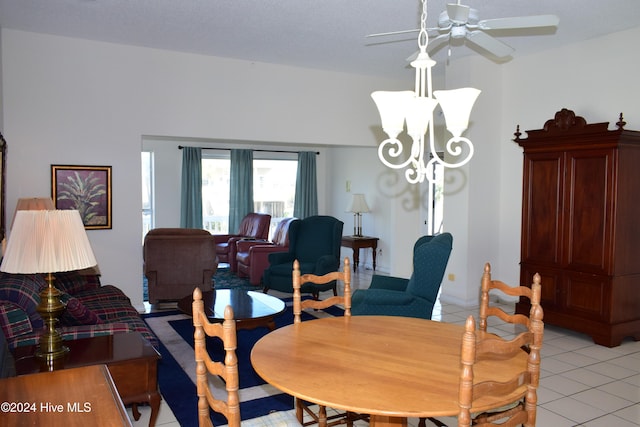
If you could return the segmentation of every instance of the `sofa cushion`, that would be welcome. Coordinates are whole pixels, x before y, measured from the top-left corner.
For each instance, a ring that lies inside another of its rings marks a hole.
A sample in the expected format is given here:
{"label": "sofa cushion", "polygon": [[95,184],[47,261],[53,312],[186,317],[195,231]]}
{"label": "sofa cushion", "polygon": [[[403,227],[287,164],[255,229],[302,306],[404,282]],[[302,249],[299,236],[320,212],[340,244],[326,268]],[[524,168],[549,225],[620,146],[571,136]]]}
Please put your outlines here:
{"label": "sofa cushion", "polygon": [[122,300],[94,300],[96,301],[84,302],[84,305],[94,312],[99,317],[105,322],[118,321],[123,318],[140,317],[140,316],[137,310],[127,302]]}
{"label": "sofa cushion", "polygon": [[119,300],[130,304],[130,300],[123,291],[115,286],[111,285],[107,285],[94,289],[85,290],[72,295],[79,299],[86,304],[92,302],[107,300]]}
{"label": "sofa cushion", "polygon": [[33,330],[32,325],[25,311],[21,308],[10,302],[5,302],[0,304],[0,325],[6,339],[11,343],[14,338],[21,335],[30,333]]}
{"label": "sofa cushion", "polygon": [[74,295],[80,292],[87,290],[95,289],[100,287],[99,280],[99,276],[95,275],[82,274],[80,271],[70,271],[68,272],[60,272],[54,274],[55,279],[54,286],[58,289],[71,295]]}
{"label": "sofa cushion", "polygon": [[69,326],[80,325],[93,325],[103,323],[99,316],[93,311],[91,309],[84,305],[82,301],[64,292],[60,299],[66,304],[66,309],[62,314],[60,319],[61,324]]}
{"label": "sofa cushion", "polygon": [[19,307],[27,313],[33,329],[43,328],[44,323],[40,315],[37,311],[37,307],[40,302],[40,298],[39,293],[47,284],[43,277],[37,274],[24,275],[22,274],[12,274],[0,272],[0,282],[2,282],[0,289],[0,301],[12,303]]}

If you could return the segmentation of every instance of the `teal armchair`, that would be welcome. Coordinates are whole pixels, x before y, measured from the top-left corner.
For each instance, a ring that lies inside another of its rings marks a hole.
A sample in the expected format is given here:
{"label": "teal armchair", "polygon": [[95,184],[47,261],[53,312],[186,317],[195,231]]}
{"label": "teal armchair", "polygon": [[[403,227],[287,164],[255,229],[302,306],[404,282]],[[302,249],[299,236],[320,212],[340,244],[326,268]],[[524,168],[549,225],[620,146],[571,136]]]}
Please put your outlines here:
{"label": "teal armchair", "polygon": [[[343,222],[331,216],[312,216],[299,220],[293,221],[289,226],[289,246],[287,252],[277,252],[269,254],[269,267],[264,271],[263,282],[265,293],[272,289],[293,294],[293,287],[292,276],[294,259],[299,261],[301,274],[312,274],[320,276],[339,269],[340,263],[340,249],[343,226]],[[325,284],[304,283],[301,287],[301,293],[310,293],[317,299],[320,291],[332,290],[337,296],[336,281]]]}
{"label": "teal armchair", "polygon": [[357,289],[352,296],[352,315],[383,315],[413,317],[431,319],[434,305],[441,285],[452,248],[452,235],[448,233],[444,233],[434,236],[423,236],[414,244],[413,257],[414,270],[410,280],[391,276],[373,275],[369,289]]}

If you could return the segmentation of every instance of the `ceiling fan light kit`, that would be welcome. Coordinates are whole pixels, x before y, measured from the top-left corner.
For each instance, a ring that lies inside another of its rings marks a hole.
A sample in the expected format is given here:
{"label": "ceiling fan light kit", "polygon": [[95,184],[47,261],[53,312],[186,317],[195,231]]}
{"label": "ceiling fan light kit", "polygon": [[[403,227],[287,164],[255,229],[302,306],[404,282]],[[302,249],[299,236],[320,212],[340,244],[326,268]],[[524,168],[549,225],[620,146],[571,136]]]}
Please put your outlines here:
{"label": "ceiling fan light kit", "polygon": [[[421,183],[426,178],[429,182],[433,182],[433,166],[436,162],[447,168],[457,168],[469,162],[474,152],[473,144],[468,138],[462,137],[462,133],[466,130],[472,107],[481,91],[474,88],[466,88],[451,90],[432,91],[432,82],[431,69],[436,63],[427,52],[428,38],[426,25],[427,11],[427,0],[422,0],[421,27],[418,37],[419,52],[417,58],[410,65],[416,69],[415,91],[378,91],[371,94],[380,114],[383,130],[389,136],[378,147],[378,156],[382,163],[391,169],[406,169],[405,178],[411,184]],[[459,160],[450,164],[438,155],[435,145],[433,126],[433,111],[439,103],[445,117],[447,130],[453,135],[445,145],[446,151],[450,156]],[[403,153],[403,143],[397,138],[404,129],[406,121],[407,134],[412,138],[410,155],[405,159],[398,159]],[[429,131],[428,148],[425,147],[425,134]],[[425,151],[430,154],[430,159],[425,159]]]}

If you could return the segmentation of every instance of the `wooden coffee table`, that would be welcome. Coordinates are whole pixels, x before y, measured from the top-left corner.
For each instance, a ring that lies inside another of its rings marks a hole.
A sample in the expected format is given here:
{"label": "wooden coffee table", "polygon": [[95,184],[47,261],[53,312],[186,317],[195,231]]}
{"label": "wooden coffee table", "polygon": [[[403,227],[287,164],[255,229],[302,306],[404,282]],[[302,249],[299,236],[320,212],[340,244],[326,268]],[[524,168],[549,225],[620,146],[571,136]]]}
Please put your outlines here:
{"label": "wooden coffee table", "polygon": [[[233,310],[237,329],[249,329],[263,326],[268,327],[271,331],[275,329],[274,317],[284,311],[285,307],[285,303],[281,300],[275,297],[260,292],[237,289],[219,289],[211,291],[202,292],[205,312],[211,322],[222,322],[224,319],[224,310],[227,305],[231,305]],[[192,316],[192,308],[193,298],[191,294],[181,299],[178,303],[178,308],[185,313]]]}
{"label": "wooden coffee table", "polygon": [[[151,414],[149,422],[150,427],[155,425],[160,405],[161,397],[158,390],[157,377],[157,362],[160,358],[159,354],[151,344],[139,332],[133,332],[66,341],[63,343],[71,350],[64,362],[64,369],[84,366],[106,364],[124,405],[132,404],[134,419],[137,420],[141,417],[136,404],[144,402],[149,404],[151,408]],[[35,355],[36,345],[15,348],[14,354],[17,375],[36,373],[47,368],[41,366]]]}

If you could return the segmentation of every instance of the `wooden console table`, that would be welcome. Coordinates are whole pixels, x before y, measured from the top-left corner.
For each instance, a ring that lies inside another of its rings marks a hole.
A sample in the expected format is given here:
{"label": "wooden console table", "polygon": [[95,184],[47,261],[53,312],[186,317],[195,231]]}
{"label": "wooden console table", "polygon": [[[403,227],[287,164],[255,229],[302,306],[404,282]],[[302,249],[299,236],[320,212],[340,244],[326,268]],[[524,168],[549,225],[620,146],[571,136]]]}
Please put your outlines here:
{"label": "wooden console table", "polygon": [[3,406],[0,412],[0,425],[8,426],[15,425],[63,426],[67,427],[102,426],[132,426],[106,365],[92,365],[90,366],[14,377],[0,380],[0,400]]}
{"label": "wooden console table", "polygon": [[[154,427],[158,414],[161,400],[157,382],[157,362],[160,356],[153,346],[138,332],[132,332],[67,341],[63,343],[69,347],[70,351],[64,363],[63,369],[73,368],[82,366],[106,364],[122,401],[126,405],[132,404],[134,419],[138,420],[141,414],[137,411],[137,404],[142,402],[149,403],[151,410],[149,426]],[[36,346],[17,347],[14,352],[17,375],[30,374],[44,370],[35,356]]]}
{"label": "wooden console table", "polygon": [[360,248],[372,248],[373,260],[373,269],[375,272],[376,266],[376,257],[377,243],[379,238],[375,237],[363,236],[343,236],[341,240],[341,246],[348,247],[353,249],[353,269],[355,273],[359,263],[359,252]]}

